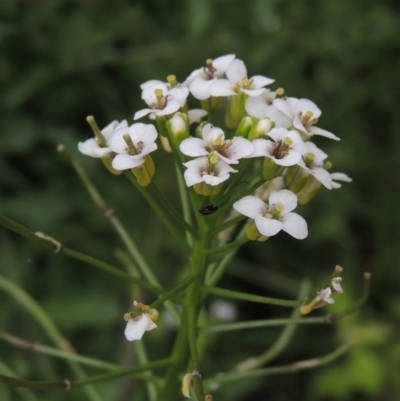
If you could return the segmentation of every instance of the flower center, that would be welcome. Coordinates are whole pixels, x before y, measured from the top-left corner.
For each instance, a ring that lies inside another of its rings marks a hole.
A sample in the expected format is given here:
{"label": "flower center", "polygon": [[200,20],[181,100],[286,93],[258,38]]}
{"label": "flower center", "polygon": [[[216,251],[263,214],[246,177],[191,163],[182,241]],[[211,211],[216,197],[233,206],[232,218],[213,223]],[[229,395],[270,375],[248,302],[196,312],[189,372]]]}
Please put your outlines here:
{"label": "flower center", "polygon": [[142,153],[144,147],[144,143],[141,141],[140,141],[135,145],[132,140],[132,139],[129,134],[124,134],[123,137],[124,140],[127,145],[127,148],[125,148],[126,153],[132,156],[137,155]]}
{"label": "flower center", "polygon": [[298,114],[298,115],[302,123],[306,129],[308,129],[313,125],[314,125],[318,122],[318,118],[312,118],[313,116],[313,114],[310,110],[303,114],[301,111]]}
{"label": "flower center", "polygon": [[158,102],[149,106],[153,109],[156,109],[163,110],[166,106],[168,102],[168,97],[170,96],[164,96],[163,90],[158,88],[154,90],[154,93]]}
{"label": "flower center", "polygon": [[281,159],[285,157],[288,154],[290,147],[293,143],[293,141],[288,137],[286,137],[283,141],[279,140],[275,143],[275,147],[271,155],[277,159]]}
{"label": "flower center", "polygon": [[214,75],[217,70],[216,69],[213,65],[213,60],[211,59],[207,59],[206,62],[206,67],[204,68],[204,72],[209,80],[215,79],[213,78],[215,77]]}

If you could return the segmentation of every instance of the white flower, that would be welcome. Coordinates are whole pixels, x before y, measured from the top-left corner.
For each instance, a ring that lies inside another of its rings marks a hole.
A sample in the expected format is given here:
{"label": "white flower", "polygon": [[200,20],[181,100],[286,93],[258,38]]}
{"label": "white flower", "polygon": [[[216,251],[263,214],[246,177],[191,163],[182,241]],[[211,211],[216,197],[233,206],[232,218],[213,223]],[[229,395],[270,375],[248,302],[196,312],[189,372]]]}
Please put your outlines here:
{"label": "white flower", "polygon": [[192,72],[188,78],[182,83],[182,86],[189,86],[190,91],[194,97],[200,100],[208,99],[211,95],[210,90],[210,86],[218,79],[222,78],[225,73],[227,68],[234,59],[236,55],[226,55],[217,58],[213,60],[210,59],[206,61],[207,66],[196,70]]}
{"label": "white flower", "polygon": [[279,191],[272,191],[269,197],[268,203],[264,203],[262,200],[254,196],[246,196],[233,204],[234,209],[246,216],[254,219],[258,230],[261,234],[267,237],[276,235],[281,229],[297,239],[302,239],[306,238],[308,234],[307,223],[302,217],[295,213],[290,213],[297,207],[297,196],[288,190],[281,190]]}
{"label": "white flower", "polygon": [[199,124],[201,122],[202,118],[206,116],[208,113],[208,112],[202,109],[192,109],[187,112],[189,119],[189,123],[191,124],[195,123]]}
{"label": "white flower", "polygon": [[331,297],[332,293],[331,288],[329,287],[325,289],[323,289],[317,293],[317,295],[316,300],[319,302],[324,302],[330,304],[332,304],[336,301]]}
{"label": "white flower", "polygon": [[[111,139],[110,144],[111,150],[117,154],[112,162],[113,169],[122,170],[134,168],[144,163],[144,156],[156,150],[157,148],[155,141],[157,137],[157,132],[154,126],[149,124],[136,123],[127,128],[123,128],[116,131]],[[132,143],[129,146],[124,138],[128,135],[127,140]]]}
{"label": "white flower", "polygon": [[238,171],[232,168],[226,163],[220,160],[215,164],[210,163],[207,157],[201,157],[183,164],[187,169],[184,174],[185,181],[188,187],[204,182],[212,186],[216,186],[225,181],[229,179],[230,173]]}
{"label": "white flower", "polygon": [[304,143],[305,150],[302,156],[305,161],[305,163],[302,159],[299,163],[300,166],[306,170],[311,174],[328,189],[332,189],[332,180],[331,176],[329,172],[323,168],[324,161],[328,155],[318,148],[314,143],[310,142]]}
{"label": "white flower", "polygon": [[341,286],[342,277],[336,277],[334,278],[333,278],[331,283],[332,287],[333,288],[335,292],[339,293],[343,293],[343,290]]}
{"label": "white flower", "polygon": [[272,92],[268,89],[265,89],[261,95],[254,97],[250,97],[246,100],[245,107],[247,113],[251,116],[258,118],[263,118],[267,117],[275,123],[275,127],[279,127],[288,128],[292,125],[292,119],[277,109],[273,104],[273,102],[276,97],[276,92]]}
{"label": "white flower", "polygon": [[180,149],[183,154],[193,157],[206,156],[211,153],[217,154],[218,158],[229,164],[235,164],[239,163],[239,159],[246,157],[253,153],[254,148],[251,142],[242,137],[235,137],[231,140],[225,140],[225,133],[219,128],[215,127],[211,124],[208,124],[203,127],[202,134],[203,139],[192,137],[185,139],[180,145]]}
{"label": "white flower", "polygon": [[352,180],[350,177],[343,173],[331,173],[330,176],[332,180],[332,188],[335,189],[340,188],[341,186],[341,184],[333,180],[336,180],[346,182],[352,182]]}
{"label": "white flower", "polygon": [[274,100],[273,105],[280,111],[293,120],[293,125],[301,134],[309,136],[318,135],[337,140],[341,140],[337,136],[330,132],[314,126],[318,121],[322,111],[311,101],[307,99],[300,99],[289,97],[285,99],[279,98]]}
{"label": "white flower", "polygon": [[91,138],[83,142],[78,142],[78,148],[80,152],[86,155],[96,158],[101,158],[108,154],[112,152],[109,146],[110,140],[114,133],[119,129],[129,127],[126,120],[119,122],[115,120],[100,131],[104,137],[106,142],[106,146],[101,147],[97,138]]}
{"label": "white flower", "polygon": [[210,87],[210,92],[212,96],[227,96],[236,95],[240,92],[243,92],[249,96],[258,96],[262,94],[264,90],[264,86],[268,85],[274,82],[274,80],[263,76],[257,75],[247,79],[247,70],[245,65],[242,60],[236,59],[229,64],[226,73],[227,79],[221,79],[214,82]]}
{"label": "white flower", "polygon": [[151,113],[150,117],[155,116],[162,116],[172,114],[178,111],[185,104],[189,91],[187,87],[175,87],[171,88],[170,85],[157,80],[150,80],[141,85],[142,91],[142,99],[146,102],[149,107],[136,112],[133,119],[136,120]]}
{"label": "white flower", "polygon": [[134,318],[129,319],[125,330],[125,335],[128,341],[133,341],[141,339],[145,331],[150,331],[158,327],[153,321],[152,321],[148,313],[144,313]]}
{"label": "white flower", "polygon": [[267,134],[273,141],[262,139],[256,139],[252,142],[254,147],[254,153],[250,156],[255,157],[263,156],[270,158],[277,164],[283,166],[291,166],[297,164],[301,161],[301,156],[305,150],[303,141],[300,135],[297,131],[293,130],[290,131],[284,128],[274,128]]}

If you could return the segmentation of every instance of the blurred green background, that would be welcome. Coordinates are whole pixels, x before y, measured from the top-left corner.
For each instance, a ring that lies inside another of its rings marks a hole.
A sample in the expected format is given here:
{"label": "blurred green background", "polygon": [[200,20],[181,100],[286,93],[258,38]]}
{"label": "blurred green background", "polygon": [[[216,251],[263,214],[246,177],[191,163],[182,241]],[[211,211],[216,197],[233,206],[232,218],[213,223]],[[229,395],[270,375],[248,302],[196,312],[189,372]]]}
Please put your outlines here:
{"label": "blurred green background", "polygon": [[[333,326],[300,326],[290,345],[272,364],[276,365],[323,355],[349,339],[357,340],[358,346],[331,366],[312,371],[234,383],[212,392],[219,401],[267,400],[271,401],[362,400],[398,401],[400,397],[400,296],[399,241],[400,213],[399,144],[400,43],[399,4],[393,0],[371,1],[208,0],[74,1],[0,1],[0,212],[37,231],[42,231],[75,249],[120,266],[121,243],[100,211],[96,209],[67,161],[55,151],[57,143],[63,143],[79,158],[102,193],[124,222],[167,289],[174,285],[186,261],[144,201],[123,177],[111,177],[99,162],[78,154],[77,142],[92,136],[84,117],[93,114],[102,128],[114,119],[131,121],[135,111],[142,108],[139,83],[175,74],[182,82],[193,69],[201,67],[206,59],[232,53],[246,62],[250,76],[258,74],[277,79],[272,88],[284,87],[287,95],[314,100],[323,111],[319,126],[343,138],[339,143],[319,137],[315,142],[327,152],[335,170],[347,173],[354,181],[335,191],[322,190],[311,204],[298,210],[308,221],[310,235],[305,241],[297,241],[284,234],[263,244],[246,244],[220,284],[224,287],[268,296],[293,297],[302,278],[313,277],[313,291],[320,289],[336,263],[344,266],[344,294],[329,311],[335,311],[354,301],[362,290],[362,273],[369,270],[373,276],[370,298],[362,310]],[[25,289],[43,306],[80,353],[130,366],[135,360],[133,347],[124,340],[122,315],[131,307],[132,287],[74,260],[52,254],[1,228],[0,233],[0,273]],[[208,352],[202,374],[206,377],[228,369],[247,357],[259,354],[273,344],[281,329],[273,328],[209,336],[205,342]],[[0,372],[10,369],[21,377],[39,380],[57,380],[72,375],[63,362],[12,347],[0,341]],[[49,340],[30,316],[7,294],[0,291],[0,328],[26,339],[49,344]],[[146,400],[144,383],[119,380],[96,386],[105,400]],[[173,333],[162,319],[161,328],[146,337],[152,359],[169,354]],[[156,183],[174,201],[177,187],[169,160],[158,151]],[[237,302],[239,320],[287,316],[287,310]],[[82,389],[64,393],[53,391],[36,393],[36,400],[86,400]],[[32,394],[0,386],[0,401],[34,400]],[[151,302],[153,297],[145,292],[142,299]],[[87,369],[88,374],[98,373],[93,369]]]}

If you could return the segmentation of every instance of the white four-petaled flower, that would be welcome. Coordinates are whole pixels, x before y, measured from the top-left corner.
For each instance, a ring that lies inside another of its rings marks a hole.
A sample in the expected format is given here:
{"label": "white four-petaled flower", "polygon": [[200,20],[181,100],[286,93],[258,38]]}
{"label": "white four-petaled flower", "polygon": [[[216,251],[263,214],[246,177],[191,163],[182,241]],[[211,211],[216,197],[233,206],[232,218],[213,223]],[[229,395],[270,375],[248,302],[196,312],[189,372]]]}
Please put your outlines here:
{"label": "white four-petaled flower", "polygon": [[149,331],[158,327],[151,319],[148,313],[143,313],[138,316],[134,318],[129,319],[125,331],[125,335],[128,341],[133,341],[141,339],[145,331]]}
{"label": "white four-petaled flower", "polygon": [[229,65],[226,71],[226,75],[228,79],[221,79],[214,82],[210,87],[210,92],[212,96],[229,96],[236,95],[242,92],[249,96],[258,96],[262,94],[265,86],[274,82],[274,80],[260,75],[256,75],[249,79],[247,76],[247,69],[243,61],[235,58]]}
{"label": "white four-petaled flower", "polygon": [[182,86],[189,86],[190,91],[195,98],[201,100],[207,99],[211,97],[211,93],[210,89],[213,84],[219,79],[223,77],[228,67],[235,57],[235,55],[226,55],[217,58],[213,60],[207,60],[207,66],[196,70],[192,72],[188,78],[182,83]]}
{"label": "white four-petaled flower", "polygon": [[184,172],[184,176],[187,186],[189,187],[202,182],[212,186],[216,186],[223,182],[227,180],[232,172],[238,172],[235,170],[228,164],[221,160],[220,160],[215,164],[211,163],[206,156],[189,161],[183,165],[188,169]]}
{"label": "white four-petaled flower", "polygon": [[220,128],[214,127],[210,124],[208,124],[203,127],[202,134],[203,139],[192,137],[185,139],[180,145],[180,149],[183,154],[193,157],[206,156],[210,153],[213,153],[217,155],[219,159],[229,164],[235,164],[239,163],[239,159],[247,157],[253,153],[254,149],[253,144],[248,140],[242,137],[235,137],[230,140],[225,140],[225,134]]}
{"label": "white four-petaled flower", "polygon": [[142,91],[142,99],[146,102],[149,107],[136,112],[134,116],[134,121],[149,114],[152,116],[161,116],[173,114],[183,107],[186,101],[189,91],[187,87],[175,87],[171,88],[169,84],[156,80],[150,80],[141,85]]}
{"label": "white four-petaled flower", "polygon": [[246,196],[233,204],[234,209],[246,216],[254,219],[257,228],[260,233],[267,237],[276,235],[281,229],[297,239],[303,239],[307,237],[308,233],[307,224],[303,217],[291,212],[297,205],[297,198],[295,194],[288,190],[281,190],[279,191],[272,191],[269,197],[268,204],[254,196]]}
{"label": "white four-petaled flower", "polygon": [[96,158],[101,158],[112,152],[109,145],[111,138],[118,129],[129,127],[126,120],[119,122],[116,119],[100,131],[104,137],[106,144],[106,146],[101,147],[97,138],[91,138],[83,142],[78,142],[78,148],[80,152],[86,155]]}
{"label": "white four-petaled flower", "polygon": [[149,124],[136,123],[127,128],[123,128],[116,131],[110,141],[110,149],[117,154],[112,162],[113,169],[122,170],[134,168],[144,163],[144,156],[156,150],[158,145],[155,142],[158,134],[154,126]]}
{"label": "white four-petaled flower", "polygon": [[341,140],[337,136],[330,132],[315,126],[321,114],[321,110],[317,107],[315,103],[307,99],[299,99],[291,97],[286,98],[278,98],[273,101],[273,105],[280,111],[293,120],[293,127],[303,135],[308,136],[318,135],[337,140]]}
{"label": "white four-petaled flower", "polygon": [[306,170],[311,174],[328,189],[332,189],[332,179],[330,174],[327,170],[323,168],[324,161],[328,155],[318,148],[314,143],[310,142],[305,142],[304,145],[303,159],[299,161],[299,165]]}
{"label": "white four-petaled flower", "polygon": [[254,147],[254,152],[251,157],[257,157],[262,156],[270,158],[277,164],[283,166],[291,166],[300,162],[302,153],[305,151],[304,143],[300,135],[297,131],[293,130],[290,131],[284,128],[274,128],[267,134],[273,141],[262,139],[256,139],[252,142]]}

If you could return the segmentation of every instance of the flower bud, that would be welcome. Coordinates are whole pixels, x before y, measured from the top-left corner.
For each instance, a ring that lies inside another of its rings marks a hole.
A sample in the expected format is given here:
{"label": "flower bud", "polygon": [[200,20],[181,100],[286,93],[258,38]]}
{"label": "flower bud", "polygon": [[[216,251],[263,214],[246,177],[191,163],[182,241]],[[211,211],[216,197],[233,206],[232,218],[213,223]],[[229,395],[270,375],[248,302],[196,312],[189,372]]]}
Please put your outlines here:
{"label": "flower bud", "polygon": [[263,167],[263,178],[267,181],[269,181],[281,175],[284,171],[285,167],[278,165],[270,158],[266,157],[264,160]]}
{"label": "flower bud", "polygon": [[246,232],[246,237],[253,241],[258,240],[256,241],[262,242],[266,241],[269,237],[265,236],[259,232],[259,231],[255,223],[254,221],[249,227]]}
{"label": "flower bud", "polygon": [[187,114],[178,112],[166,123],[166,128],[169,135],[168,138],[174,142],[178,146],[182,141],[190,136],[189,129],[189,119]]}
{"label": "flower bud", "polygon": [[249,133],[252,127],[252,117],[248,116],[244,116],[237,127],[235,134],[235,136],[240,136],[246,138],[248,138]]}
{"label": "flower bud", "polygon": [[182,392],[183,396],[187,398],[191,398],[190,395],[190,386],[192,379],[192,373],[188,373],[184,375],[182,382]]}
{"label": "flower bud", "polygon": [[211,197],[216,196],[219,194],[223,186],[223,183],[213,186],[204,182],[200,182],[202,183],[195,184],[193,187],[196,193],[200,195],[207,196]]}
{"label": "flower bud", "polygon": [[314,176],[310,174],[308,177],[306,182],[303,188],[300,192],[296,194],[298,198],[299,203],[303,205],[308,203],[318,192],[322,186],[321,182],[317,180]]}
{"label": "flower bud", "polygon": [[248,136],[249,141],[253,141],[254,139],[266,137],[268,132],[270,131],[273,125],[273,124],[269,118],[264,118],[260,119],[253,117],[252,120],[252,126]]}
{"label": "flower bud", "polygon": [[155,168],[154,163],[150,155],[146,155],[144,158],[145,162],[137,167],[131,169],[132,172],[135,176],[138,182],[141,186],[145,187],[149,185],[151,181],[151,179],[154,175],[155,171]]}
{"label": "flower bud", "polygon": [[123,170],[117,170],[112,167],[112,160],[115,155],[114,153],[110,153],[105,156],[101,158],[101,160],[106,168],[110,171],[109,172],[113,174],[118,176],[118,175],[122,174]]}
{"label": "flower bud", "polygon": [[228,106],[226,110],[225,121],[228,128],[236,128],[243,117],[246,116],[245,103],[247,96],[245,93],[241,92],[237,95],[229,96]]}

